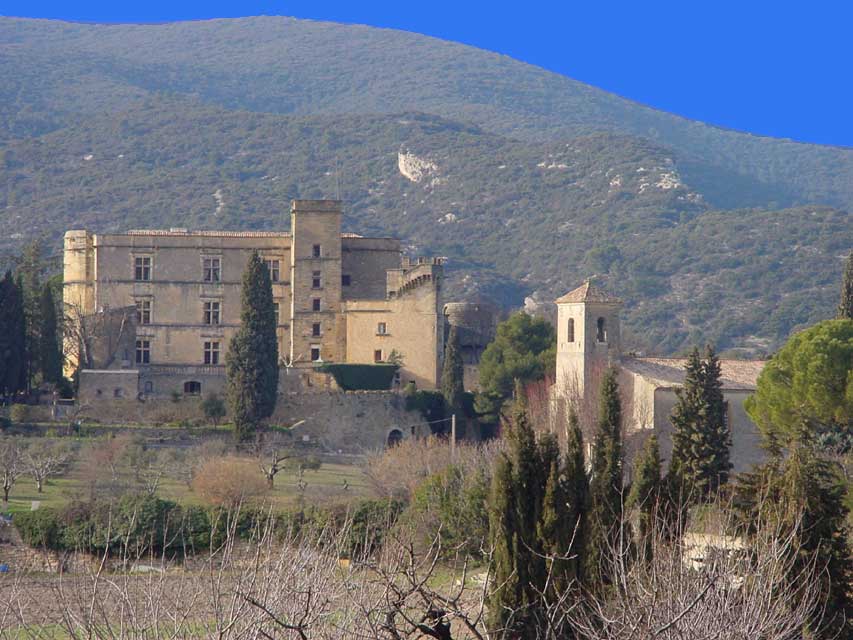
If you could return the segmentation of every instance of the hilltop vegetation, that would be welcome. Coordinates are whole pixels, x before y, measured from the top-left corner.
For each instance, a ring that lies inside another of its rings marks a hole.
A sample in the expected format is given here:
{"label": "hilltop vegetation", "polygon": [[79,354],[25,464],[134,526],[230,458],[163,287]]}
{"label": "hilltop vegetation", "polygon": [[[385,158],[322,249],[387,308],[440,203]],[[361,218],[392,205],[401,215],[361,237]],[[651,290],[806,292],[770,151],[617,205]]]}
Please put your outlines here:
{"label": "hilltop vegetation", "polygon": [[347,231],[402,237],[410,252],[449,256],[449,298],[483,292],[505,304],[519,305],[526,296],[548,302],[592,274],[626,300],[627,343],[639,349],[673,352],[703,339],[756,354],[775,347],[794,328],[832,314],[843,257],[853,245],[853,228],[844,209],[853,204],[853,151],[767,139],[725,131],[649,109],[563,77],[493,54],[408,33],[280,18],[255,18],[152,26],[108,26],[0,18],[0,221],[0,256],[14,252],[28,239],[45,234],[58,250],[62,231],[82,227],[101,232],[144,227],[287,228],[289,198],[340,197],[347,201]]}

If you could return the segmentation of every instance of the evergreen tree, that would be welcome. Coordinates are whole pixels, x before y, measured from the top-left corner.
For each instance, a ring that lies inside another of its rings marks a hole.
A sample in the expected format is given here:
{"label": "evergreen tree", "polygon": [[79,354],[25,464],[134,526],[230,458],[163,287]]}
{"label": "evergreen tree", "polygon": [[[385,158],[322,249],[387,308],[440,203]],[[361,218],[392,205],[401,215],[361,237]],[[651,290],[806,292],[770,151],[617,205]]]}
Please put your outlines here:
{"label": "evergreen tree", "polygon": [[671,488],[679,502],[688,502],[707,498],[717,491],[721,484],[727,482],[731,466],[729,453],[731,442],[722,389],[720,363],[710,346],[704,361],[700,358],[698,349],[694,349],[687,360],[684,386],[676,391],[677,402],[671,415],[673,448],[669,475]]}
{"label": "evergreen tree", "polygon": [[702,371],[703,395],[705,410],[705,423],[704,427],[708,437],[710,453],[706,472],[707,486],[710,492],[715,493],[720,486],[727,483],[732,466],[730,461],[731,435],[727,417],[726,404],[722,388],[722,375],[720,362],[713,349],[709,344],[706,350]]}
{"label": "evergreen tree", "polygon": [[496,463],[489,500],[490,530],[490,538],[492,546],[493,586],[488,602],[489,628],[495,630],[507,629],[512,621],[512,614],[520,600],[519,577],[516,566],[520,558],[518,534],[515,528],[517,516],[515,509],[516,502],[514,492],[513,468],[510,459],[505,453],[500,453]]}
{"label": "evergreen tree", "polygon": [[814,567],[818,572],[821,597],[815,608],[814,618],[805,637],[822,639],[853,637],[853,601],[853,559],[848,541],[849,533],[847,526],[846,485],[834,466],[816,451],[808,427],[803,427],[797,441],[793,443],[786,457],[772,456],[767,463],[740,478],[735,496],[747,532],[757,534],[760,528],[778,529],[783,536],[793,534],[791,549],[795,562],[791,575],[793,580],[802,571]]}
{"label": "evergreen tree", "polygon": [[565,558],[576,550],[570,547],[574,525],[568,502],[568,483],[556,438],[549,433],[537,439],[528,419],[523,391],[519,382],[516,386],[516,397],[507,431],[508,449],[498,460],[490,494],[490,536],[494,552],[494,589],[489,598],[490,628],[495,631],[504,630],[509,638],[540,638],[545,623],[542,614],[543,596],[553,598],[570,584],[572,564]]}
{"label": "evergreen tree", "polygon": [[257,253],[253,251],[243,277],[242,292],[241,326],[231,341],[226,359],[227,393],[235,428],[235,435],[242,441],[250,439],[262,420],[271,415],[275,408],[279,375],[276,329],[270,274]]}
{"label": "evergreen tree", "polygon": [[853,252],[851,252],[848,258],[843,276],[840,303],[838,309],[838,318],[853,320]]}
{"label": "evergreen tree", "polygon": [[11,272],[7,271],[0,286],[0,393],[6,393],[13,394],[26,389],[26,322],[24,313],[23,298],[20,283],[13,278]]}
{"label": "evergreen tree", "polygon": [[601,385],[599,416],[596,429],[592,459],[592,476],[589,489],[589,510],[587,520],[587,536],[585,542],[585,565],[583,570],[586,584],[593,589],[606,587],[611,581],[609,565],[612,552],[621,550],[622,522],[621,500],[623,491],[621,461],[622,450],[621,435],[621,406],[615,369],[610,368],[604,375]]}
{"label": "evergreen tree", "polygon": [[459,341],[458,331],[455,325],[451,326],[445,350],[441,382],[443,395],[447,406],[451,413],[461,413],[463,403],[464,387],[464,368]]}
{"label": "evergreen tree", "polygon": [[566,534],[573,538],[572,553],[575,557],[570,563],[569,568],[570,576],[583,583],[582,564],[581,559],[585,554],[585,534],[586,508],[589,491],[589,482],[586,470],[583,437],[576,411],[573,408],[569,411],[564,474],[567,509],[567,523]]}
{"label": "evergreen tree", "polygon": [[56,307],[51,287],[46,284],[42,290],[40,309],[41,328],[39,332],[40,336],[40,369],[44,381],[56,384],[62,379],[62,356],[58,339]]}
{"label": "evergreen tree", "polygon": [[655,435],[651,435],[647,440],[637,461],[632,484],[626,503],[626,508],[635,512],[637,525],[635,538],[639,548],[640,557],[647,562],[652,562],[652,551],[651,538],[657,516],[662,487],[661,472],[662,467],[658,442]]}

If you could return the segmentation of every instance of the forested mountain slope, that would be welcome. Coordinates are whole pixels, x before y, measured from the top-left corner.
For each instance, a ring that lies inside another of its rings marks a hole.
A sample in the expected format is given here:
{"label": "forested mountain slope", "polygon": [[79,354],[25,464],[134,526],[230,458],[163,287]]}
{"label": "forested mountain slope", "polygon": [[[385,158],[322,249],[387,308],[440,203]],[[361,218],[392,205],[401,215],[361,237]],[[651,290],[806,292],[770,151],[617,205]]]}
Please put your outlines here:
{"label": "forested mountain slope", "polygon": [[96,116],[42,135],[4,143],[2,151],[5,202],[0,201],[7,225],[1,244],[10,248],[25,235],[57,238],[65,229],[120,230],[137,227],[287,228],[289,199],[340,196],[347,202],[346,229],[362,233],[400,236],[410,252],[448,255],[451,298],[482,292],[507,304],[519,304],[525,296],[549,301],[592,274],[627,300],[626,327],[633,346],[667,353],[699,340],[715,340],[722,348],[742,346],[756,353],[772,347],[794,327],[832,312],[843,254],[853,243],[848,215],[824,206],[772,212],[753,210],[716,212],[682,175],[680,165],[664,147],[635,137],[595,134],[552,143],[520,142],[471,126],[420,113],[360,116],[289,116],[233,111],[185,100],[159,97],[125,111]]}

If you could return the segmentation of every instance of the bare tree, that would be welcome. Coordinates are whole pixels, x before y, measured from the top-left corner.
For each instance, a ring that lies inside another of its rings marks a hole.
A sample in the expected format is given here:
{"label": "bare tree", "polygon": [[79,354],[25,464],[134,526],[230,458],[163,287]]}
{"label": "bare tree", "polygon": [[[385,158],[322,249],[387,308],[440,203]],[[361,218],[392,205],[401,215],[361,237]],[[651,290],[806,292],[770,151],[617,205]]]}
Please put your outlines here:
{"label": "bare tree", "polygon": [[260,440],[255,447],[255,454],[258,459],[258,465],[266,480],[268,487],[271,491],[274,487],[274,480],[276,475],[286,468],[287,463],[294,457],[293,451],[277,438],[273,437],[271,441]]}
{"label": "bare tree", "polygon": [[716,532],[691,532],[684,521],[668,525],[657,522],[648,542],[652,561],[637,560],[627,544],[611,546],[606,560],[610,565],[614,588],[606,593],[587,593],[582,605],[569,612],[570,625],[588,640],[716,640],[722,638],[729,640],[800,640],[807,625],[817,623],[812,614],[819,600],[818,575],[821,569],[813,562],[799,565],[796,555],[796,534],[767,522],[756,538],[748,539],[739,535],[726,510]]}
{"label": "bare tree", "polygon": [[[124,357],[123,348],[135,335],[135,307],[125,307],[113,309],[105,308],[93,313],[85,313],[82,304],[65,302],[64,329],[65,357],[82,369],[109,368],[117,359]],[[128,345],[128,357],[131,351]]]}
{"label": "bare tree", "polygon": [[8,507],[10,493],[20,476],[26,472],[23,457],[23,449],[17,441],[9,436],[0,440],[0,481],[2,481],[3,499],[3,503],[4,507]]}
{"label": "bare tree", "polygon": [[73,454],[72,448],[60,442],[39,442],[28,447],[23,453],[23,463],[27,473],[31,475],[36,484],[37,492],[42,494],[45,481],[50,477],[60,475],[66,471]]}

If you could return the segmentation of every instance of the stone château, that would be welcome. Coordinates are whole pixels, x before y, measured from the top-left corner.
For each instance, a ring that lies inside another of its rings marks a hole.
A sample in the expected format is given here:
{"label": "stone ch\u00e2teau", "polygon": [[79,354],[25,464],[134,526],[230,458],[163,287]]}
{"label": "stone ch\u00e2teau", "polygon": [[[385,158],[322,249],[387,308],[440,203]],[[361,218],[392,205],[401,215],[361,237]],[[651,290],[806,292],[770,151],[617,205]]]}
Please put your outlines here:
{"label": "stone ch\u00e2teau", "polygon": [[291,206],[291,231],[243,231],[137,230],[114,234],[94,234],[84,230],[67,231],[64,242],[64,303],[82,323],[87,319],[97,351],[81,354],[78,345],[66,344],[68,367],[73,371],[82,363],[98,393],[118,397],[127,395],[162,396],[178,392],[191,396],[221,390],[224,383],[224,363],[229,341],[240,325],[242,275],[252,252],[256,250],[269,268],[277,317],[279,356],[284,367],[312,369],[318,362],[365,363],[386,362],[393,354],[402,357],[398,383],[414,382],[420,389],[437,387],[444,342],[444,322],[442,296],[443,264],[441,259],[403,257],[400,240],[342,233],[342,203],[334,200],[294,200]]}

